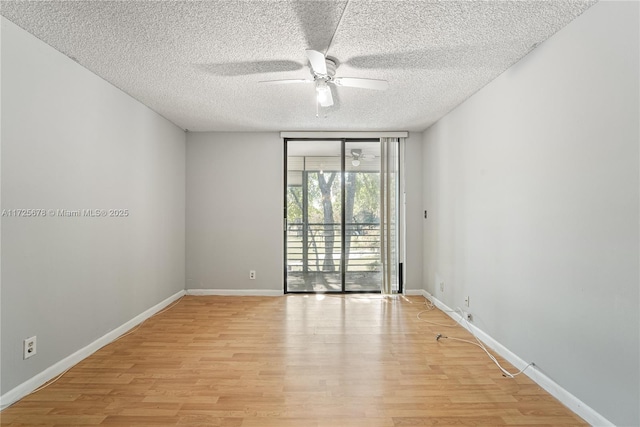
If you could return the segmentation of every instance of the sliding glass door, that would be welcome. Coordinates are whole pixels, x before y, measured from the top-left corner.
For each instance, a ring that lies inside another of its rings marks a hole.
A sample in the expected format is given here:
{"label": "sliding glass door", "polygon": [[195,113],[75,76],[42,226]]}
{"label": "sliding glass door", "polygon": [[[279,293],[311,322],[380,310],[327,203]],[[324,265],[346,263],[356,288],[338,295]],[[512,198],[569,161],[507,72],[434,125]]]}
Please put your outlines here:
{"label": "sliding glass door", "polygon": [[342,141],[323,141],[319,142],[297,141],[287,141],[287,172],[285,217],[286,225],[286,292],[342,292],[342,287],[342,174]]}
{"label": "sliding glass door", "polygon": [[381,292],[383,281],[383,261],[382,256],[385,252],[381,246],[381,208],[384,204],[381,191],[381,141],[376,140],[285,140],[286,181],[285,191],[285,292]]}

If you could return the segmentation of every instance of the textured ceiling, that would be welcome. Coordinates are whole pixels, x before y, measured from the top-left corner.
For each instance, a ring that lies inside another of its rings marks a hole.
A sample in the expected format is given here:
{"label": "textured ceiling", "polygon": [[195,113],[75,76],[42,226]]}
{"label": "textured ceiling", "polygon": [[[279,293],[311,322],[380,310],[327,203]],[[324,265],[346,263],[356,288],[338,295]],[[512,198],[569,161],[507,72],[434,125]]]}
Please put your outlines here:
{"label": "textured ceiling", "polygon": [[[239,1],[1,1],[1,14],[183,128],[193,131],[332,130],[399,130],[422,131],[447,113],[596,2],[575,0],[528,1]],[[313,84],[267,85],[257,83],[261,80],[310,78],[304,49],[316,49],[340,61],[335,76],[363,77],[389,80],[389,90],[382,92],[347,87],[333,88],[337,104],[316,116],[315,93]]]}

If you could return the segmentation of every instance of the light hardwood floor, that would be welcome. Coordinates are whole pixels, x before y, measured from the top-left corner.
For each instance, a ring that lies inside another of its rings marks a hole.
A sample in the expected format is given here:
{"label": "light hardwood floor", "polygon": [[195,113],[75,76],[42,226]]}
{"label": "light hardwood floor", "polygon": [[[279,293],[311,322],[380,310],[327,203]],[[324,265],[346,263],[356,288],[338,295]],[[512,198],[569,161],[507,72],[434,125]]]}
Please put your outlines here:
{"label": "light hardwood floor", "polygon": [[[232,297],[186,296],[170,309],[146,321],[138,330],[99,350],[48,387],[21,400],[0,414],[2,426],[57,426],[98,425],[141,426],[166,425],[188,426],[297,427],[364,427],[476,425],[494,426],[507,425],[577,426],[586,424],[524,375],[506,379],[479,347],[461,342],[434,339],[437,333],[472,339],[462,327],[448,328],[426,324],[415,316],[424,308],[424,297],[401,297],[394,299],[365,295],[335,296],[289,295],[281,297]],[[420,315],[427,320],[452,324],[452,319],[436,309]]]}

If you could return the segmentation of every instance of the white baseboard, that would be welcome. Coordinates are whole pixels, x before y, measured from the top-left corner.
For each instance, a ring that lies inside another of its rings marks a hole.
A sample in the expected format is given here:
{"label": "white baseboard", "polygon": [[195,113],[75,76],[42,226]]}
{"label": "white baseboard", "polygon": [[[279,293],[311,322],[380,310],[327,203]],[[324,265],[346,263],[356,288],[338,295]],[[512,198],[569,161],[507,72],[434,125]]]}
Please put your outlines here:
{"label": "white baseboard", "polygon": [[267,290],[251,289],[243,290],[221,289],[187,289],[186,292],[187,295],[201,296],[209,296],[213,295],[222,296],[281,296],[285,293],[281,290]]}
{"label": "white baseboard", "polygon": [[416,289],[405,289],[404,291],[404,295],[409,296],[415,296],[424,295],[424,293],[425,291],[420,289],[414,290]]}
{"label": "white baseboard", "polygon": [[[533,365],[523,372],[525,374],[546,391],[557,399],[576,414],[582,418],[592,426],[607,427],[615,425],[543,373],[537,366]],[[421,294],[427,299],[457,322],[463,327],[471,332],[479,339],[499,355],[511,363],[516,369],[520,370],[529,364],[476,326],[462,321],[463,320],[459,313],[455,312],[449,307],[426,291],[422,290]]]}
{"label": "white baseboard", "polygon": [[64,372],[131,329],[152,316],[184,295],[186,291],[180,291],[145,311],[119,327],[113,330],[81,349],[63,359],[26,381],[0,396],[0,410],[6,408],[29,394],[42,385]]}

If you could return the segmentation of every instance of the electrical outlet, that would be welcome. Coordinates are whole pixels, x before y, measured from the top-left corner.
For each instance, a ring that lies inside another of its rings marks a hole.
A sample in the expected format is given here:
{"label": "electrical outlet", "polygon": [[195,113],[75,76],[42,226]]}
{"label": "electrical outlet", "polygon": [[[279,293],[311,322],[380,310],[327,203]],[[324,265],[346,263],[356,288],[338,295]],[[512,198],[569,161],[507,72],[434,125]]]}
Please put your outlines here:
{"label": "electrical outlet", "polygon": [[444,281],[441,281],[440,284],[440,292],[444,292]]}
{"label": "electrical outlet", "polygon": [[36,353],[36,336],[35,336],[28,338],[23,341],[23,359],[27,359],[35,355]]}
{"label": "electrical outlet", "polygon": [[256,271],[254,270],[250,270],[249,274],[249,278],[252,280],[255,280],[256,276]]}
{"label": "electrical outlet", "polygon": [[470,297],[468,296],[466,296],[464,300],[465,306],[468,307],[470,306]]}

